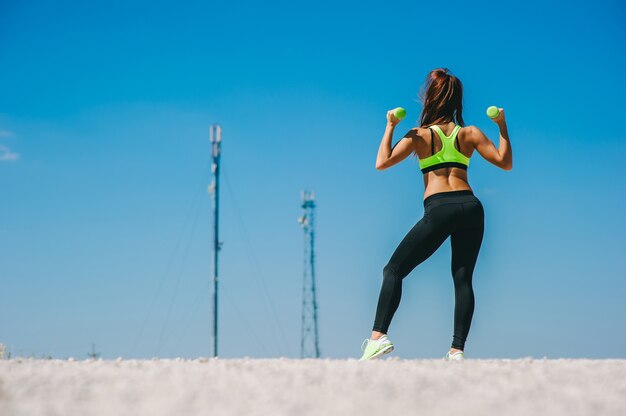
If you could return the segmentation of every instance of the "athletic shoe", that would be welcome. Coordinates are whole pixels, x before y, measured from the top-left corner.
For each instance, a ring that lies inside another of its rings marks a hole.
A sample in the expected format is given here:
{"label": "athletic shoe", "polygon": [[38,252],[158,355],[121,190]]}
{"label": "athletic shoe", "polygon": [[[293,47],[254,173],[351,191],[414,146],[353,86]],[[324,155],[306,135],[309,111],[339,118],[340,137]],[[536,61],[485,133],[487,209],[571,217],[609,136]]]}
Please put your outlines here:
{"label": "athletic shoe", "polygon": [[448,352],[444,358],[444,360],[449,361],[460,361],[464,360],[464,353],[461,351],[457,351],[451,354],[448,350]]}
{"label": "athletic shoe", "polygon": [[375,340],[369,339],[365,339],[361,347],[362,351],[364,351],[360,361],[367,360],[375,359],[381,356],[392,352],[394,348],[393,345],[388,338],[387,335],[382,335],[379,339]]}

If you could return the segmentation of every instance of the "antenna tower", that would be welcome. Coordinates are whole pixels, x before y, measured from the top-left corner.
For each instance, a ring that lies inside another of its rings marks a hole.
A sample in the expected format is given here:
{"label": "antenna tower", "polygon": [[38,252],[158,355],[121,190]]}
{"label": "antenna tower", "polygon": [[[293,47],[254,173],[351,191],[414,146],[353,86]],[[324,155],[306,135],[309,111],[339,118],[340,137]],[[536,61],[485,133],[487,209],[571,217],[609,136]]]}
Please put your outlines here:
{"label": "antenna tower", "polygon": [[315,274],[315,263],[314,240],[315,235],[314,224],[314,215],[316,206],[313,192],[305,190],[301,195],[303,214],[298,221],[302,227],[304,232],[304,262],[303,285],[302,319],[301,334],[301,358],[320,358],[320,353],[318,339],[317,304],[316,297]]}
{"label": "antenna tower", "polygon": [[212,153],[211,175],[212,177],[211,183],[208,188],[208,192],[213,198],[213,279],[213,323],[212,327],[213,337],[213,356],[218,357],[218,255],[222,244],[219,240],[218,228],[219,224],[219,171],[221,151],[221,126],[217,124],[210,125],[210,138]]}

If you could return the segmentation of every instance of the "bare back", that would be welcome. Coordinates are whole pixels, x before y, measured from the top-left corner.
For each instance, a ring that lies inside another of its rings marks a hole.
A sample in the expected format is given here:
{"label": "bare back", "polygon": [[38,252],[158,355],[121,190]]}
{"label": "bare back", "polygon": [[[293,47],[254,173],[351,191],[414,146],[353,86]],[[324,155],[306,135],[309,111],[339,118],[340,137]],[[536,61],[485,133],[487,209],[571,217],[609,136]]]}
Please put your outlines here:
{"label": "bare back", "polygon": [[[445,167],[428,172],[423,175],[425,192],[424,193],[424,199],[433,194],[443,192],[463,190],[472,190],[469,184],[466,170],[455,167]],[[440,138],[437,134],[431,135],[431,129],[427,128],[418,128],[416,133],[419,138],[416,142],[416,148],[414,152],[419,159],[424,159],[432,155],[434,147],[434,153],[441,150],[443,145]],[[470,158],[474,151],[474,145],[471,141],[468,132],[468,128],[461,128],[457,134],[459,150],[466,157]],[[438,125],[446,136],[450,135],[455,127],[455,123],[451,123]]]}

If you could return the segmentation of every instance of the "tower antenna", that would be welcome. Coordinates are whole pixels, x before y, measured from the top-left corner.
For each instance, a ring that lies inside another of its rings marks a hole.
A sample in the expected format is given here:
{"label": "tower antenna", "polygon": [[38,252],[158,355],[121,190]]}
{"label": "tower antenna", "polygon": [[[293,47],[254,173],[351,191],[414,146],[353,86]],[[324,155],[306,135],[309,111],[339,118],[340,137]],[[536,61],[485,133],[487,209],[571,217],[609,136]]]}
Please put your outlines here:
{"label": "tower antenna", "polygon": [[304,263],[303,286],[302,320],[301,335],[301,358],[320,358],[320,353],[318,339],[317,305],[316,296],[315,273],[315,258],[314,245],[315,231],[314,227],[315,211],[316,203],[315,205],[314,194],[312,191],[304,190],[301,195],[303,214],[298,220],[304,231]]}
{"label": "tower antenna", "polygon": [[219,240],[219,173],[221,150],[222,130],[220,124],[214,124],[210,126],[210,138],[212,153],[211,175],[212,179],[208,189],[209,194],[213,196],[213,239],[213,274],[212,278],[213,282],[213,322],[212,326],[213,338],[213,357],[218,357],[218,255],[222,244]]}

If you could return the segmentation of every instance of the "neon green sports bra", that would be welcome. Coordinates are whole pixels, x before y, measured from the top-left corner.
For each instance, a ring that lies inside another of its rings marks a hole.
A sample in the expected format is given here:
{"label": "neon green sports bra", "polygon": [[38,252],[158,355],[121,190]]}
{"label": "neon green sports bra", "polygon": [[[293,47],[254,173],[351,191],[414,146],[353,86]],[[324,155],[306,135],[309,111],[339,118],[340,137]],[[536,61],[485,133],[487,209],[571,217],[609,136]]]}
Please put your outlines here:
{"label": "neon green sports bra", "polygon": [[[456,167],[467,170],[469,165],[470,159],[464,155],[455,147],[454,142],[456,141],[458,147],[460,148],[457,135],[462,126],[456,125],[450,136],[446,136],[438,126],[434,125],[430,127],[431,133],[431,156],[424,159],[420,159],[419,163],[422,173],[426,173],[440,168],[449,167]],[[434,154],[434,137],[433,130],[437,131],[442,143],[442,149]]]}

